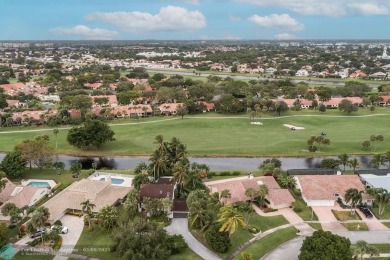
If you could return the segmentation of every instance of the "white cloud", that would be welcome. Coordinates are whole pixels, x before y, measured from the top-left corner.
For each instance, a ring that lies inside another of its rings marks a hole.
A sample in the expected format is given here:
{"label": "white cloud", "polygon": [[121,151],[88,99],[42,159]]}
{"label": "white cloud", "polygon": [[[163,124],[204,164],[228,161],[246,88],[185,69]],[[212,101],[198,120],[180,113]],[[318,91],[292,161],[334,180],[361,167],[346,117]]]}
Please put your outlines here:
{"label": "white cloud", "polygon": [[290,16],[291,15],[285,14],[272,14],[268,16],[264,16],[254,15],[248,18],[248,20],[258,25],[259,26],[267,28],[275,28],[287,30],[292,31],[299,31],[304,29],[304,24],[300,23]]}
{"label": "white cloud", "polygon": [[389,15],[390,13],[390,8],[382,5],[380,5],[373,3],[355,3],[357,4],[353,4],[349,5],[351,9],[356,11],[358,13],[369,16],[372,15]]}
{"label": "white cloud", "polygon": [[99,28],[96,28],[92,29],[84,25],[78,25],[71,28],[54,28],[49,31],[52,33],[62,35],[78,35],[90,40],[109,40],[115,38],[118,34],[118,32]]}
{"label": "white cloud", "polygon": [[200,3],[200,0],[175,0],[177,1],[191,4],[195,4],[196,5]]}
{"label": "white cloud", "polygon": [[241,38],[233,34],[229,33],[222,35],[221,39],[224,40],[240,40]]}
{"label": "white cloud", "polygon": [[291,40],[298,39],[297,37],[291,34],[287,33],[282,33],[274,35],[274,39],[279,40]]}
{"label": "white cloud", "polygon": [[390,14],[390,1],[386,0],[234,0],[238,2],[245,2],[267,7],[276,7],[291,10],[296,13],[303,15],[312,15],[335,16],[343,16],[349,14],[372,15],[385,15]]}
{"label": "white cloud", "polygon": [[116,25],[125,31],[133,33],[157,31],[190,31],[204,28],[206,25],[206,18],[200,11],[190,11],[184,8],[172,6],[167,6],[161,8],[159,13],[154,15],[149,13],[140,12],[136,11],[132,12],[97,12],[84,17],[87,20],[99,21]]}
{"label": "white cloud", "polygon": [[241,17],[232,15],[230,15],[229,18],[230,21],[234,22],[241,21]]}

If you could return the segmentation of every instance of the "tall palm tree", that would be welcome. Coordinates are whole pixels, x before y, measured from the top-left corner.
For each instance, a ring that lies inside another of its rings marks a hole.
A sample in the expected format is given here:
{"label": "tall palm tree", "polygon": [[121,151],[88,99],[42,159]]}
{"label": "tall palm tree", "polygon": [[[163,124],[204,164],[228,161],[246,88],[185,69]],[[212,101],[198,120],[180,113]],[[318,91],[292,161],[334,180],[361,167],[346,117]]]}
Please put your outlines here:
{"label": "tall palm tree", "polygon": [[88,214],[86,215],[88,220],[89,228],[91,228],[91,223],[90,219],[91,221],[92,210],[96,205],[90,202],[88,198],[87,200],[79,204],[82,206],[82,212]]}
{"label": "tall palm tree", "polygon": [[379,255],[379,251],[376,247],[369,245],[366,241],[362,240],[358,240],[355,245],[354,248],[354,252],[355,254],[360,256],[359,259],[362,260],[364,254],[370,254],[370,258],[375,255]]}
{"label": "tall palm tree", "polygon": [[384,155],[383,153],[383,158],[384,162],[386,162],[388,166],[388,169],[390,169],[390,151],[387,151]]}
{"label": "tall palm tree", "polygon": [[179,161],[174,166],[173,170],[173,174],[175,181],[179,184],[180,188],[180,194],[182,195],[184,186],[188,181],[189,178],[188,173],[189,165],[187,164],[185,164]]}
{"label": "tall palm tree", "polygon": [[345,194],[345,200],[346,202],[351,204],[351,215],[355,214],[354,213],[353,209],[356,205],[362,201],[362,195],[363,191],[358,191],[358,190],[354,188],[351,188],[347,190]]}
{"label": "tall palm tree", "polygon": [[157,149],[159,150],[155,150],[149,160],[151,161],[151,165],[150,165],[153,171],[153,175],[155,180],[156,180],[162,175],[166,172],[167,168],[168,161],[167,158],[167,154],[163,152],[164,151]]}
{"label": "tall palm tree", "polygon": [[386,189],[382,188],[370,188],[369,190],[368,188],[368,193],[373,197],[375,202],[378,206],[379,207],[378,211],[379,215],[383,215],[385,209],[386,203],[387,205],[390,201],[390,195],[388,191]]}
{"label": "tall palm tree", "polygon": [[231,205],[227,205],[220,208],[220,210],[218,216],[218,220],[221,224],[220,232],[229,232],[229,236],[231,236],[237,229],[240,226],[245,229],[245,225],[244,221],[243,216],[239,214],[236,208],[235,208]]}
{"label": "tall palm tree", "polygon": [[140,174],[135,175],[135,176],[132,181],[132,186],[135,188],[133,189],[139,190],[142,184],[146,184],[150,182],[149,175],[149,174],[146,169],[143,169]]}
{"label": "tall palm tree", "polygon": [[355,173],[356,168],[358,168],[360,164],[358,160],[356,159],[358,158],[353,158],[352,160],[348,161],[348,166],[354,169],[353,170]]}
{"label": "tall palm tree", "polygon": [[191,227],[198,228],[202,229],[200,230],[205,230],[210,225],[212,221],[212,217],[209,210],[200,203],[196,201],[192,204],[191,209],[192,209],[190,215],[190,223]]}
{"label": "tall palm tree", "polygon": [[226,189],[224,189],[224,191],[223,189],[219,195],[219,198],[223,206],[225,204],[225,200],[230,199],[231,197],[231,195],[230,190]]}
{"label": "tall palm tree", "polygon": [[258,195],[258,191],[252,188],[247,188],[245,191],[245,195],[250,198],[250,199],[251,204]]}
{"label": "tall palm tree", "polygon": [[59,132],[59,131],[57,128],[53,130],[53,132],[55,136],[56,148],[58,148],[57,136]]}
{"label": "tall palm tree", "polygon": [[268,187],[264,184],[263,184],[259,186],[258,195],[257,201],[259,202],[261,208],[262,207],[264,206],[265,198],[268,193]]}
{"label": "tall palm tree", "polygon": [[381,165],[384,165],[385,163],[384,157],[380,154],[375,154],[375,156],[374,154],[371,160],[370,163],[371,164],[376,168],[379,169]]}
{"label": "tall palm tree", "polygon": [[345,168],[349,161],[349,156],[345,153],[340,155],[339,154],[338,158],[340,162],[343,166],[343,170],[345,173]]}

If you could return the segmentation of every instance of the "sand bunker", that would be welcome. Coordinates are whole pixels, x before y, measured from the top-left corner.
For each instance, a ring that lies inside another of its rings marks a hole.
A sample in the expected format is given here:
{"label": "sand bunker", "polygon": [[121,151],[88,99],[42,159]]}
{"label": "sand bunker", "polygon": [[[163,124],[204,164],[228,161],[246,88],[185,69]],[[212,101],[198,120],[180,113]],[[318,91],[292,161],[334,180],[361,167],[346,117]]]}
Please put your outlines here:
{"label": "sand bunker", "polygon": [[289,128],[293,130],[301,130],[306,129],[304,127],[300,127],[292,125],[286,124],[284,124],[284,126]]}
{"label": "sand bunker", "polygon": [[259,122],[251,122],[251,124],[256,125],[263,125],[263,123]]}

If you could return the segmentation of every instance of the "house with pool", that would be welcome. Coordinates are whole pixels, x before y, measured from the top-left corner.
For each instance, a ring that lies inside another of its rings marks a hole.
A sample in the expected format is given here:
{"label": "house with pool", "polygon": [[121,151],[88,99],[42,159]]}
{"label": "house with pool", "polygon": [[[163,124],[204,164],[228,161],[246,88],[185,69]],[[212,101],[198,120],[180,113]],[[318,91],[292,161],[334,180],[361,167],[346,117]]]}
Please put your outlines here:
{"label": "house with pool", "polygon": [[99,212],[103,207],[121,202],[132,188],[131,183],[134,176],[103,173],[101,172],[96,172],[87,179],[82,179],[73,183],[42,205],[49,209],[50,215],[49,222],[54,223],[55,221],[60,219],[69,212],[82,212],[82,208],[81,203],[88,200],[96,206],[91,210],[94,212]]}
{"label": "house with pool", "polygon": [[[32,206],[45,196],[51,193],[51,188],[57,185],[54,181],[50,180],[45,181],[41,180],[32,180],[22,181],[21,185],[18,185],[12,182],[7,178],[3,178],[6,182],[4,189],[0,193],[0,212],[2,207],[7,203],[12,203],[19,208],[22,208],[26,206]],[[0,220],[5,221],[9,221],[10,217],[5,217],[0,213]]]}

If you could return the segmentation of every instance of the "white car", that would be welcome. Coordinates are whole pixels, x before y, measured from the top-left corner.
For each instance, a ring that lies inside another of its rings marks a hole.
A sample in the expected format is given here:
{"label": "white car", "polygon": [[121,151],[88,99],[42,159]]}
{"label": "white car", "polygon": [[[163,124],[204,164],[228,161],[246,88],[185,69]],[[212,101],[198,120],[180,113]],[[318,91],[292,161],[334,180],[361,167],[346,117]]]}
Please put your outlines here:
{"label": "white car", "polygon": [[55,225],[51,227],[51,231],[57,230],[59,233],[64,234],[68,233],[69,229],[67,228],[68,227]]}

